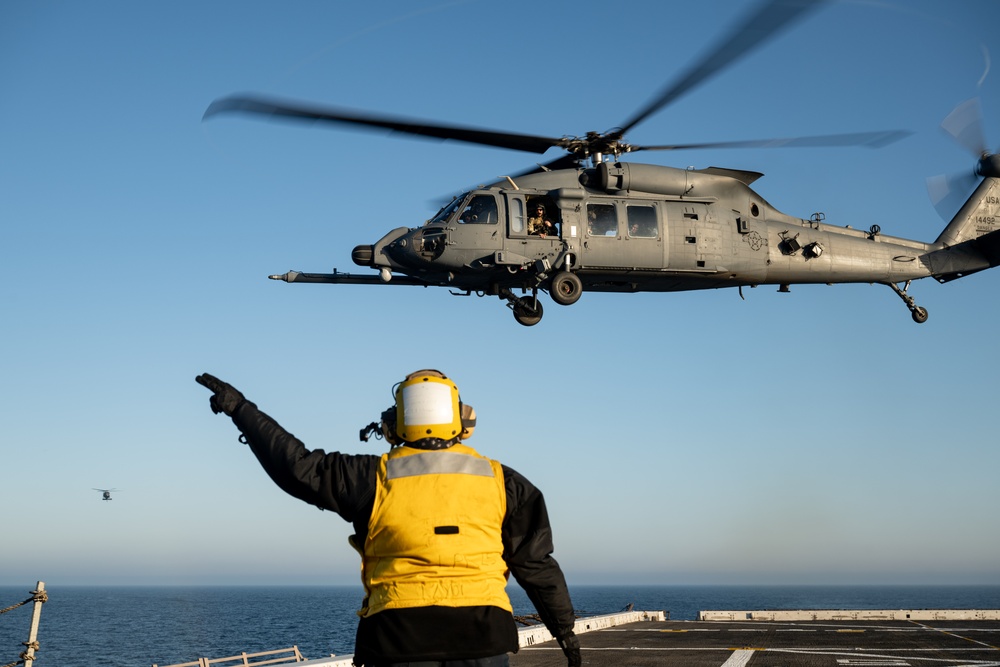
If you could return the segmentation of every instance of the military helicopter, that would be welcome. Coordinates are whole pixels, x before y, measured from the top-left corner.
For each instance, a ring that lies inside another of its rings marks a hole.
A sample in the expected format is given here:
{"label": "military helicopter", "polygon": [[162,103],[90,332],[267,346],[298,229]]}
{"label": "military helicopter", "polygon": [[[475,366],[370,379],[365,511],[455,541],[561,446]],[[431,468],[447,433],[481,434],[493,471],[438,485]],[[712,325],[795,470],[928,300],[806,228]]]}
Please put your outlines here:
{"label": "military helicopter", "polygon": [[[205,118],[233,112],[286,120],[327,123],[539,153],[560,147],[566,154],[530,170],[463,193],[419,227],[394,229],[372,244],[357,245],[352,252],[353,263],[376,270],[376,274],[286,272],[269,278],[294,283],[436,286],[449,288],[454,295],[499,296],[522,326],[536,325],[544,314],[538,292],[547,292],[558,305],[574,305],[584,292],[666,292],[734,287],[775,285],[785,293],[791,284],[878,283],[890,287],[903,301],[917,323],[927,321],[928,313],[907,293],[912,280],[930,277],[944,283],[1000,264],[1000,156],[989,153],[981,139],[973,140],[978,187],[933,243],[882,235],[878,224],[865,231],[826,224],[821,213],[804,220],[780,212],[749,187],[762,173],[721,168],[685,169],[621,161],[621,156],[634,152],[700,148],[852,145],[882,147],[909,134],[895,131],[702,144],[640,145],[625,143],[624,136],[637,125],[777,35],[824,3],[769,0],[755,9],[703,57],[619,127],[609,131],[555,138],[441,124],[251,95],[237,95],[215,100],[205,112]],[[944,126],[964,144],[970,135],[981,136],[981,121],[963,111]]]}
{"label": "military helicopter", "polygon": [[113,500],[112,495],[111,497],[112,492],[117,492],[121,490],[115,489],[103,489],[95,488],[92,490],[96,490],[102,493],[102,500],[107,501]]}

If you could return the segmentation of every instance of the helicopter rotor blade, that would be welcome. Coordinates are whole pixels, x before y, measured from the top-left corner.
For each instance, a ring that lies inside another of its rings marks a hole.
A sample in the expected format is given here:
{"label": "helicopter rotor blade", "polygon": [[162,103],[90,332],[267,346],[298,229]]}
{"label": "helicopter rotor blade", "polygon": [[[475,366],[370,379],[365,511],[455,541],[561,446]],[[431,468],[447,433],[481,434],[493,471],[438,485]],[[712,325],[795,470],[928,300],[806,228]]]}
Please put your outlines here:
{"label": "helicopter rotor blade", "polygon": [[690,91],[730,65],[779,35],[797,20],[825,4],[825,0],[769,0],[760,6],[746,19],[736,23],[735,28],[725,35],[707,55],[695,63],[684,75],[667,87],[656,97],[613,133],[614,137],[622,137],[633,127]]}
{"label": "helicopter rotor blade", "polygon": [[555,146],[566,151],[569,155],[516,175],[521,176],[547,170],[573,167],[582,159],[600,154],[618,155],[639,150],[674,150],[702,148],[815,147],[860,145],[876,148],[893,142],[909,134],[900,131],[714,143],[638,146],[625,143],[620,140],[631,128],[787,30],[793,24],[831,0],[762,0],[761,4],[690,68],[622,126],[604,133],[590,132],[583,136],[549,137],[432,122],[249,94],[239,94],[214,100],[205,113],[202,120],[224,113],[240,113],[292,121],[331,123],[441,140],[450,140],[540,154]]}
{"label": "helicopter rotor blade", "polygon": [[631,146],[631,151],[650,150],[681,150],[715,148],[767,148],[860,146],[872,148],[881,148],[913,134],[907,131],[895,130],[890,131],[852,133],[789,138],[683,144],[648,146]]}
{"label": "helicopter rotor blade", "polygon": [[[516,173],[503,176],[499,178],[509,178],[515,181],[520,178],[525,176],[554,170],[576,168],[579,162],[579,158],[571,154],[559,156],[559,157],[546,163],[538,163],[532,167]],[[453,200],[456,196],[438,197],[430,202],[436,209],[441,209]],[[461,191],[464,192],[475,188],[471,187],[466,187]]]}
{"label": "helicopter rotor blade", "polygon": [[393,132],[443,140],[452,140],[536,153],[543,153],[550,148],[564,144],[563,139],[458,126],[430,123],[423,121],[374,114],[331,107],[323,107],[292,101],[249,95],[236,95],[215,100],[208,108],[203,116],[204,120],[221,113],[241,113],[309,122],[323,122],[384,129]]}
{"label": "helicopter rotor blade", "polygon": [[961,103],[946,117],[941,126],[956,142],[978,159],[988,152],[984,129],[980,99],[976,97]]}
{"label": "helicopter rotor blade", "polygon": [[965,201],[969,197],[979,181],[979,176],[973,171],[947,175],[938,175],[927,179],[927,190],[932,204],[940,216],[946,221],[950,221]]}
{"label": "helicopter rotor blade", "polygon": [[948,222],[970,195],[983,175],[994,175],[993,168],[995,157],[990,155],[986,140],[980,98],[974,97],[956,106],[941,124],[942,129],[977,159],[976,168],[970,171],[936,176],[927,179],[927,190],[932,203],[942,218]]}
{"label": "helicopter rotor blade", "polygon": [[575,168],[578,164],[579,158],[572,154],[566,154],[544,164],[538,163],[533,167],[521,172],[509,176],[514,179],[532,174],[562,169]]}

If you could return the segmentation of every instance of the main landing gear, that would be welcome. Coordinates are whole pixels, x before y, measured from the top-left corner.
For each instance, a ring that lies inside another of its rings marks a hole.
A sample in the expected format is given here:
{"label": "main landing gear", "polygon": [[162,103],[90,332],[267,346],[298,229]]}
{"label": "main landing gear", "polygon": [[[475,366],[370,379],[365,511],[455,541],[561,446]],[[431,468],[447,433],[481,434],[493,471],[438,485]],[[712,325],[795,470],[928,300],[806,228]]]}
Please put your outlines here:
{"label": "main landing gear", "polygon": [[927,321],[928,317],[928,311],[924,308],[916,305],[915,300],[906,293],[912,281],[907,280],[901,290],[895,283],[883,283],[890,287],[904,302],[907,306],[911,313],[912,319],[917,323],[923,323]]}
{"label": "main landing gear", "polygon": [[550,289],[551,296],[555,302],[561,305],[572,305],[578,301],[582,294],[583,289],[582,282],[577,275],[568,271],[561,271],[553,277]]}

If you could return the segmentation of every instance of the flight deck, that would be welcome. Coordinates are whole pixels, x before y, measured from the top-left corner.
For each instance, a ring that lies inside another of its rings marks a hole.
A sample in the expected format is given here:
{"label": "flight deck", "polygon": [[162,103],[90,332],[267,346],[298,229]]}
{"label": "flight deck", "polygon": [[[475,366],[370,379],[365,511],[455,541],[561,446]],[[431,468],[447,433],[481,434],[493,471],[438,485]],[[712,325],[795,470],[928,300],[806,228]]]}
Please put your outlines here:
{"label": "flight deck", "polygon": [[[579,632],[584,667],[646,667],[897,667],[1000,666],[1000,613],[994,610],[982,611],[969,610],[923,613],[904,611],[886,612],[878,619],[870,612],[781,612],[781,620],[766,620],[767,612],[701,612],[699,619],[723,617],[727,620],[672,621],[651,614],[648,619]],[[510,658],[511,667],[564,667],[567,661],[554,640],[525,645]]]}
{"label": "flight deck", "polygon": [[[1000,667],[1000,610],[824,610],[700,611],[697,620],[672,620],[663,611],[631,611],[577,619],[575,631],[580,640],[583,667]],[[566,667],[566,658],[547,630],[540,623],[519,629],[520,652],[510,655],[510,667]],[[351,667],[352,655],[300,662],[301,667]],[[169,667],[193,667],[202,663],[193,662]]]}

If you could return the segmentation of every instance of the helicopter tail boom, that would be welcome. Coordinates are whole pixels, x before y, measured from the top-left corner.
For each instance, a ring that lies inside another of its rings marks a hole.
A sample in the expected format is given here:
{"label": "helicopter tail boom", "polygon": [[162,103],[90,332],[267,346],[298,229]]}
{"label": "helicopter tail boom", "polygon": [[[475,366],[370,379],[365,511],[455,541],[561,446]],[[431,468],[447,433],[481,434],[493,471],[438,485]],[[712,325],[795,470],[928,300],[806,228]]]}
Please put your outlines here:
{"label": "helicopter tail boom", "polygon": [[965,277],[986,269],[1000,266],[1000,230],[999,230],[955,246],[936,251],[928,255],[933,276],[939,283],[945,283],[960,278]]}
{"label": "helicopter tail boom", "polygon": [[940,235],[935,243],[936,251],[930,254],[932,275],[940,282],[947,282],[975,272],[1000,265],[1000,170],[993,160],[984,159],[980,164],[980,169],[987,172],[985,178]]}
{"label": "helicopter tail boom", "polygon": [[992,167],[991,171],[985,173],[986,177],[980,184],[937,239],[937,243],[946,246],[956,245],[965,241],[975,239],[1000,229],[1000,156],[991,156],[991,160],[984,159],[979,166],[980,174],[985,168]]}

